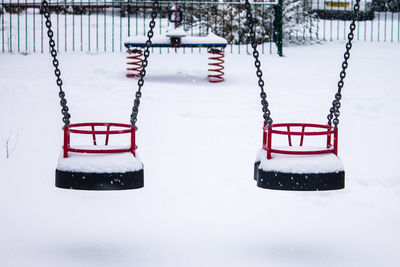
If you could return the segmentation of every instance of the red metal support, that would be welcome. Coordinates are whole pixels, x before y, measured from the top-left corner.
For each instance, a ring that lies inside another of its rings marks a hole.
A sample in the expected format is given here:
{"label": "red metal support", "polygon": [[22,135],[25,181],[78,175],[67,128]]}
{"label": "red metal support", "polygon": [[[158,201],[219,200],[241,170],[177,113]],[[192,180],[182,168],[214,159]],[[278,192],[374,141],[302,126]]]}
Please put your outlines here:
{"label": "red metal support", "polygon": [[288,140],[289,146],[292,146],[292,142],[290,132],[290,126],[287,126],[287,130],[289,134],[288,135]]}
{"label": "red metal support", "polygon": [[136,156],[135,153],[136,148],[136,144],[135,135],[137,127],[131,127],[131,153],[134,155],[132,156]]}
{"label": "red metal support", "polygon": [[[301,137],[300,141],[300,145],[298,146],[303,146],[304,140],[304,134],[302,134]],[[303,124],[302,129],[302,133],[306,132],[305,131],[305,127]]]}
{"label": "red metal support", "polygon": [[[64,157],[68,157],[68,152],[85,153],[116,153],[131,152],[135,157],[135,151],[137,147],[135,143],[135,132],[138,128],[132,128],[130,124],[112,123],[99,123],[84,123],[70,124],[66,127],[63,128],[64,134],[64,138],[63,153]],[[93,145],[97,146],[96,135],[106,135],[105,146],[108,146],[109,142],[109,135],[120,134],[131,134],[130,146],[128,148],[94,149],[87,148],[83,149],[78,148],[74,148],[70,146],[70,133],[79,134],[83,134],[92,135],[93,141]],[[106,130],[96,130],[95,127],[100,126],[106,127]],[[92,130],[83,129],[85,130],[77,129],[81,127],[90,127]],[[111,130],[111,127],[118,127],[122,129]]]}
{"label": "red metal support", "polygon": [[336,127],[334,130],[334,143],[333,147],[334,145],[333,151],[335,152],[332,152],[336,155],[338,155],[338,130]]}
{"label": "red metal support", "polygon": [[[331,134],[328,134],[327,137],[327,147],[328,149],[332,147],[331,138]],[[327,123],[329,124],[327,125],[331,127],[331,123]]]}
{"label": "red metal support", "polygon": [[106,134],[105,145],[106,146],[107,146],[109,141],[109,136],[110,126],[111,125],[107,124],[107,132],[109,133]]}
{"label": "red metal support", "polygon": [[267,158],[268,160],[272,158],[272,154],[271,156],[272,150],[272,127],[267,126]]}
{"label": "red metal support", "polygon": [[266,128],[268,127],[267,124],[264,124],[263,131],[263,140],[262,147],[265,148],[267,143],[267,137]]}
{"label": "red metal support", "polygon": [[[331,125],[314,124],[304,123],[282,123],[278,124],[274,124],[270,127],[264,124],[263,133],[263,147],[267,152],[267,160],[272,158],[271,154],[273,153],[295,155],[306,155],[325,154],[334,153],[336,156],[338,153],[338,129],[333,128]],[[272,148],[272,135],[274,134],[284,135],[288,136],[288,140],[289,146],[292,146],[291,136],[300,136],[300,141],[299,146],[303,146],[304,140],[304,136],[327,136],[327,149],[313,150],[303,150],[299,151],[281,149],[276,149]],[[291,127],[299,127],[302,129],[299,131],[293,131]],[[288,130],[278,130],[275,128],[281,128],[279,127],[284,127]],[[306,128],[312,128],[318,130],[307,131],[306,132]],[[333,136],[333,149],[331,143],[331,138],[332,134]]]}
{"label": "red metal support", "polygon": [[63,151],[63,157],[66,158],[68,157],[68,152],[70,145],[70,135],[68,126],[64,126],[66,127],[63,127],[64,138]]}
{"label": "red metal support", "polygon": [[96,146],[97,145],[95,131],[95,127],[93,124],[91,127],[93,132],[92,137],[93,141],[93,145]]}

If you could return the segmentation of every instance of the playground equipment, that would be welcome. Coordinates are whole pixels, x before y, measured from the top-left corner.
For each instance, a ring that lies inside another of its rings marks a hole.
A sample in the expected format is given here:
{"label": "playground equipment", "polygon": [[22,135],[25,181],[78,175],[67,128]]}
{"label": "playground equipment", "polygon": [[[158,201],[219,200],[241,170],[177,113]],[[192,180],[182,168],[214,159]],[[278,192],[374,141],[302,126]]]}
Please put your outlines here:
{"label": "playground equipment", "polygon": [[[183,29],[182,24],[184,17],[183,10],[175,4],[168,10],[168,18],[171,24],[165,35],[160,35],[154,36],[151,47],[175,48],[175,52],[179,48],[206,47],[209,54],[209,70],[208,78],[209,82],[215,83],[224,81],[224,50],[227,45],[227,40],[212,33],[210,33],[206,36],[191,36]],[[139,77],[142,63],[143,53],[142,49],[145,49],[146,41],[142,36],[129,37],[124,44],[127,49],[128,56],[127,57],[127,77]]]}
{"label": "playground equipment", "polygon": [[[131,116],[130,124],[126,124],[107,122],[104,123],[94,122],[70,124],[71,117],[65,96],[65,93],[62,88],[63,84],[55,47],[54,34],[51,28],[51,24],[48,0],[42,0],[43,12],[49,40],[50,52],[53,59],[52,63],[55,69],[56,82],[59,89],[60,104],[62,108],[64,140],[62,156],[61,154],[55,174],[56,184],[57,187],[69,189],[94,190],[113,190],[136,189],[144,186],[143,169],[143,163],[137,158],[136,151],[137,147],[135,138],[137,117],[141,94],[141,89],[144,83],[145,70],[150,52],[151,40],[159,7],[159,3],[157,0],[153,2],[151,17],[150,27],[147,40],[144,46],[144,58],[141,63],[140,77]],[[92,137],[93,146],[78,147],[71,145],[71,134],[88,135]],[[110,137],[124,134],[130,134],[130,144],[120,147],[112,147],[109,143]],[[98,144],[98,136],[105,136],[105,141],[103,146]]]}
{"label": "playground equipment", "polygon": [[[150,28],[147,34],[147,41],[143,43],[132,43],[128,45],[144,48],[143,57],[140,62],[138,86],[131,115],[130,124],[108,123],[86,123],[70,124],[70,115],[62,86],[61,73],[53,36],[47,0],[43,0],[44,14],[52,57],[62,110],[64,126],[64,139],[63,152],[56,171],[56,186],[63,188],[95,190],[112,190],[133,189],[143,187],[143,164],[136,156],[136,146],[135,133],[137,129],[136,125],[143,85],[150,52],[150,47],[167,45],[171,47],[197,45],[201,43],[184,42],[186,37],[180,36],[175,32],[169,33],[169,43],[152,43],[153,31],[159,7],[159,0],[154,0],[152,8]],[[354,7],[354,17],[351,23],[337,92],[328,116],[328,124],[292,123],[273,124],[265,90],[255,35],[253,18],[249,0],[245,0],[245,6],[259,87],[264,120],[262,148],[255,163],[254,176],[259,187],[270,189],[308,191],[344,189],[344,180],[345,174],[343,166],[338,156],[338,129],[342,92],[358,15],[360,0],[356,0]],[[92,136],[93,145],[89,148],[71,147],[70,133]],[[109,141],[110,135],[130,134],[130,144],[125,147],[109,148]],[[303,146],[305,138],[312,136],[324,136],[326,140],[322,148],[311,148]],[[289,146],[281,148],[273,145],[273,141],[277,135],[287,136]],[[116,166],[116,168],[103,168],[103,163],[108,161],[123,162],[123,166]],[[181,20],[183,15],[176,7],[173,13],[176,24]],[[104,146],[98,146],[97,135],[105,135],[105,140]],[[293,136],[300,137],[299,146],[293,147]],[[215,49],[216,42],[208,46]],[[101,159],[87,155],[100,155]],[[214,77],[218,83],[222,77]],[[106,127],[100,131],[95,127]]]}
{"label": "playground equipment", "polygon": [[[261,65],[255,36],[254,26],[254,22],[249,1],[245,1],[247,19],[249,24],[251,44],[253,48],[253,54],[255,61],[256,72],[258,79],[258,84],[261,90],[261,101],[264,120],[262,149],[258,155],[254,167],[254,178],[257,182],[258,187],[269,189],[285,190],[308,191],[330,190],[341,189],[345,187],[345,174],[343,166],[338,156],[338,127],[342,94],[342,90],[350,56],[350,51],[360,7],[360,0],[356,0],[354,7],[354,15],[351,23],[346,46],[346,50],[338,84],[338,89],[327,117],[328,121],[327,125],[321,124],[299,123],[287,123],[273,124],[262,77]],[[303,146],[305,137],[310,137],[313,136],[326,136],[326,142],[316,148]],[[278,135],[288,136],[288,146],[282,147],[277,147],[272,144]],[[293,147],[292,136],[296,136],[300,137],[299,146]]]}

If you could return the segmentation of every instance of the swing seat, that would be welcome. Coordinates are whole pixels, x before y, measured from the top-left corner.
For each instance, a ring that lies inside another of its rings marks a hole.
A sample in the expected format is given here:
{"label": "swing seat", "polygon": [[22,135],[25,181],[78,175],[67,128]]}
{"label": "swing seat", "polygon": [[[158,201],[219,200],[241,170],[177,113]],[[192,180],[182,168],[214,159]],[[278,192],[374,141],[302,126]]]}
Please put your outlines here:
{"label": "swing seat", "polygon": [[[338,131],[329,125],[296,123],[284,123],[280,124],[273,124],[271,128],[264,126],[263,144],[263,148],[258,152],[256,161],[254,165],[254,178],[257,182],[257,187],[268,189],[296,191],[317,191],[343,189],[345,184],[344,182],[345,174],[343,165],[341,161],[337,156],[337,137]],[[326,136],[327,139],[326,146],[322,147],[308,146],[303,146],[304,142],[304,136]],[[273,134],[287,136],[289,145],[284,147],[272,146],[272,139]],[[292,136],[297,136],[300,140],[299,146],[293,146],[292,140]],[[300,131],[295,129],[301,129]]]}
{"label": "swing seat", "polygon": [[[56,187],[67,189],[92,190],[117,190],[136,189],[144,186],[143,173],[143,164],[135,155],[136,146],[135,143],[135,133],[136,129],[127,124],[111,123],[81,123],[77,124],[71,124],[63,128],[64,132],[64,143],[62,152],[59,159],[55,175],[56,181]],[[93,146],[75,146],[71,147],[70,142],[70,133],[92,135]],[[110,135],[130,134],[131,145],[127,146],[113,146],[109,145],[109,139]],[[97,135],[105,135],[105,141],[104,145],[98,145]],[[104,129],[95,129],[100,127]]]}

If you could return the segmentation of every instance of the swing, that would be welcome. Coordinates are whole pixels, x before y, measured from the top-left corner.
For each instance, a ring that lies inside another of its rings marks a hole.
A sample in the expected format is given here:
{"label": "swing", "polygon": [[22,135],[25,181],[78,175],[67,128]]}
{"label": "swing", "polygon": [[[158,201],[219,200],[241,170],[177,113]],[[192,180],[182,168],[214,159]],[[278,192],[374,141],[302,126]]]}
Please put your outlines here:
{"label": "swing", "polygon": [[[258,78],[258,84],[261,89],[261,101],[264,121],[262,149],[258,153],[256,161],[254,165],[254,178],[257,182],[258,187],[266,189],[301,191],[309,191],[332,190],[343,189],[345,186],[345,173],[343,165],[341,161],[338,157],[338,127],[342,94],[341,92],[344,85],[344,80],[354,36],[355,24],[358,18],[360,0],[356,0],[354,7],[354,16],[350,26],[350,31],[348,35],[348,41],[346,45],[346,50],[338,84],[338,90],[327,118],[329,123],[325,124],[297,123],[273,123],[266,94],[264,90],[264,82],[262,78],[261,64],[259,58],[254,28],[254,22],[249,0],[245,0],[246,15],[249,26],[251,46],[253,47],[253,56],[255,60],[256,73]],[[317,147],[309,147],[303,146],[305,138],[310,138],[313,137],[321,137],[326,138],[324,142]],[[288,146],[280,147],[273,145],[273,140],[283,136],[287,136]],[[300,138],[298,146],[293,146],[292,136]]]}
{"label": "swing", "polygon": [[[146,73],[145,69],[148,64],[148,58],[150,54],[151,40],[159,6],[159,1],[155,0],[152,7],[151,19],[149,32],[147,34],[148,39],[145,44],[144,59],[143,59],[138,82],[138,89],[136,93],[129,124],[106,122],[70,123],[71,117],[65,96],[65,92],[62,89],[61,73],[51,26],[49,7],[47,0],[43,0],[42,5],[44,12],[45,22],[49,39],[49,45],[51,50],[52,62],[55,69],[56,82],[59,89],[60,104],[62,108],[64,141],[62,151],[55,174],[55,183],[56,187],[68,189],[93,190],[121,190],[142,188],[144,185],[143,163],[137,158],[136,151],[137,147],[135,138],[137,117],[140,103],[141,94],[141,89],[144,83],[144,78]],[[82,135],[89,135],[92,139],[93,144],[89,146],[79,147],[71,144],[71,134]],[[119,135],[129,135],[130,144],[118,147],[109,145],[110,138]],[[103,145],[99,145],[99,136],[103,136],[105,140]]]}

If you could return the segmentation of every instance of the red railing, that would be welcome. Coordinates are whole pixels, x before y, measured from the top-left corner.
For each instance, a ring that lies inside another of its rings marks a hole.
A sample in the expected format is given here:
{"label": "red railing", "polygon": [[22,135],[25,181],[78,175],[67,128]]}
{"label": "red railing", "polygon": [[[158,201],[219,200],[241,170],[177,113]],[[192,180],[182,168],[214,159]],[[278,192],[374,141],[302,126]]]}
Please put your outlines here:
{"label": "red railing", "polygon": [[[263,131],[263,149],[267,151],[267,159],[271,159],[271,154],[274,153],[282,154],[301,155],[325,154],[329,153],[333,153],[337,156],[338,134],[338,130],[330,125],[313,124],[305,123],[281,123],[279,124],[272,124],[271,128],[264,124]],[[306,150],[298,151],[279,149],[272,149],[272,134],[287,135],[288,137],[288,143],[291,148],[293,145],[292,140],[292,136],[300,136],[300,141],[299,146],[303,146],[304,140],[304,136],[322,136],[326,135],[327,137],[326,149],[314,150]],[[292,131],[292,127],[300,128],[300,131]],[[319,130],[307,131],[306,132],[306,128],[313,128]],[[278,130],[275,128],[286,128],[286,130]],[[333,145],[332,142],[332,135],[333,137]]]}
{"label": "red railing", "polygon": [[[130,124],[112,123],[77,123],[75,124],[70,124],[66,127],[63,128],[64,134],[63,156],[68,158],[68,152],[85,153],[116,153],[131,152],[135,157],[135,151],[137,147],[135,143],[135,134],[137,127],[133,128]],[[131,141],[130,147],[125,149],[84,149],[74,148],[70,147],[70,133],[79,134],[85,134],[92,135],[93,145],[97,147],[97,142],[96,135],[105,135],[105,146],[108,146],[109,140],[109,135],[120,134],[126,134],[130,133],[131,135],[130,141]],[[106,130],[97,130],[94,128],[98,126],[106,127]],[[90,127],[92,130],[78,129],[82,127]],[[121,129],[111,130],[111,127],[117,127]]]}

